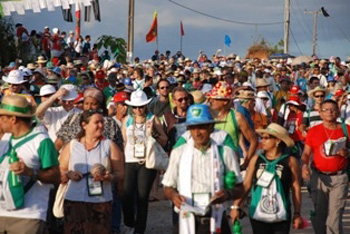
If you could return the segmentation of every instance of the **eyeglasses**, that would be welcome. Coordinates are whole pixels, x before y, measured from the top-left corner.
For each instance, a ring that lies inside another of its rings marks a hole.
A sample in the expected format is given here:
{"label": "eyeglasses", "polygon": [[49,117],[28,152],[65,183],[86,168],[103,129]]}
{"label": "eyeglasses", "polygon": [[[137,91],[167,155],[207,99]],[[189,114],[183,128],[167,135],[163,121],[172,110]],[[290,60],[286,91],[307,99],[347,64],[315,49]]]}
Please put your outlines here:
{"label": "eyeglasses", "polygon": [[164,87],[159,87],[159,89],[169,89],[169,86],[162,86]]}
{"label": "eyeglasses", "polygon": [[326,96],[322,95],[316,95],[313,97],[318,98],[324,98]]}
{"label": "eyeglasses", "polygon": [[275,137],[271,136],[265,136],[260,138],[262,139],[260,140],[266,140],[275,139]]}
{"label": "eyeglasses", "polygon": [[180,103],[184,101],[188,101],[188,97],[186,97],[182,98],[176,99],[176,101],[180,102]]}
{"label": "eyeglasses", "polygon": [[327,108],[325,109],[321,109],[322,112],[331,112],[332,113],[338,111],[335,109]]}
{"label": "eyeglasses", "polygon": [[131,108],[136,109],[142,109],[146,106],[134,106]]}

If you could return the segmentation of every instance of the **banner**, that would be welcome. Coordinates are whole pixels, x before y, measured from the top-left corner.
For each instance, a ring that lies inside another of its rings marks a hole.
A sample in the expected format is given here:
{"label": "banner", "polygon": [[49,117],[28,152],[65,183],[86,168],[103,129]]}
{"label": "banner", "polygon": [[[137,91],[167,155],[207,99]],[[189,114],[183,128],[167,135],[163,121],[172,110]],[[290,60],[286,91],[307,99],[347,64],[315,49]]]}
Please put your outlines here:
{"label": "banner", "polygon": [[146,40],[147,44],[149,42],[154,42],[156,40],[158,32],[157,21],[157,14],[155,11],[154,15],[154,19],[151,27],[149,31],[146,36]]}

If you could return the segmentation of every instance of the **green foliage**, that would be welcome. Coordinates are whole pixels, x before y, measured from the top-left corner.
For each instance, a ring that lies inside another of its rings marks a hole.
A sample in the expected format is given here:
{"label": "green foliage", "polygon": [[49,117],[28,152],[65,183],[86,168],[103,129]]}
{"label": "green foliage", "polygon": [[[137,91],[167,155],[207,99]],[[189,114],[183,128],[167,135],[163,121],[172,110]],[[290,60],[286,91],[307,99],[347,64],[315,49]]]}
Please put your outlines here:
{"label": "green foliage", "polygon": [[15,41],[15,35],[14,24],[12,20],[10,19],[0,18],[0,64],[3,66],[8,65],[11,61],[15,61],[17,53],[17,51]]}
{"label": "green foliage", "polygon": [[282,38],[278,43],[274,44],[271,43],[264,38],[263,39],[262,35],[259,35],[255,41],[254,41],[253,45],[248,48],[248,54],[252,54],[258,52],[264,52],[268,54],[269,55],[276,53],[283,53],[284,40],[283,42]]}
{"label": "green foliage", "polygon": [[126,64],[126,56],[127,55],[126,50],[126,44],[124,39],[122,38],[118,38],[111,36],[105,35],[103,35],[97,39],[97,43],[96,41],[99,51],[103,46],[105,49],[109,49],[112,52],[114,57],[118,63]]}

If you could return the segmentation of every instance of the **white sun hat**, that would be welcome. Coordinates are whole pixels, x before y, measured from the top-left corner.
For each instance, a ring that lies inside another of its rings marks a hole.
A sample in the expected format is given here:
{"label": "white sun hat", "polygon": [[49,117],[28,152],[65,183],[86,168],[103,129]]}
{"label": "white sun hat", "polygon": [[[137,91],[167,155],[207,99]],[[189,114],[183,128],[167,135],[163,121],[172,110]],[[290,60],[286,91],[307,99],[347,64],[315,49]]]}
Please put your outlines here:
{"label": "white sun hat", "polygon": [[7,83],[12,84],[22,84],[28,81],[23,79],[23,75],[21,71],[17,70],[12,70],[7,77],[3,76],[3,80]]}
{"label": "white sun hat", "polygon": [[42,86],[40,90],[40,96],[44,96],[52,94],[54,94],[56,91],[55,87],[51,85],[47,84],[47,85]]}
{"label": "white sun hat", "polygon": [[68,94],[62,97],[61,100],[66,101],[71,101],[76,99],[78,95],[76,88],[77,87],[71,84],[64,84],[66,85],[62,85],[61,88],[63,88],[67,90],[68,92]]}
{"label": "white sun hat", "polygon": [[128,100],[125,101],[126,104],[130,106],[143,106],[148,104],[152,99],[148,99],[146,93],[141,90],[137,90],[131,93],[130,101]]}
{"label": "white sun hat", "polygon": [[257,94],[257,98],[270,98],[267,93],[266,91],[259,91]]}

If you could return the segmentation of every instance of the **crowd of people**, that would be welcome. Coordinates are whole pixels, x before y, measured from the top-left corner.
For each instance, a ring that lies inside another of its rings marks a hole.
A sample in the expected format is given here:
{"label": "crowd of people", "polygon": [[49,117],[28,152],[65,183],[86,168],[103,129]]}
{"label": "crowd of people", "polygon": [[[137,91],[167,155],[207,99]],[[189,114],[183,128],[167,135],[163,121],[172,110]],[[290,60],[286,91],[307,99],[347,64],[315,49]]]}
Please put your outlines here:
{"label": "crowd of people", "polygon": [[[337,57],[326,59],[316,58],[295,64],[292,59],[243,59],[233,54],[226,56],[215,55],[208,57],[202,50],[194,61],[178,52],[173,56],[169,50],[163,54],[158,51],[148,60],[135,59],[132,63],[120,64],[91,52],[89,35],[74,42],[74,35],[66,39],[56,27],[51,35],[46,27],[37,58],[26,63],[20,57],[1,70],[0,145],[0,233],[45,233],[49,232],[81,233],[146,233],[149,200],[157,200],[149,195],[162,184],[165,197],[172,202],[173,233],[231,233],[232,226],[235,233],[239,233],[239,220],[248,214],[254,233],[289,233],[291,228],[300,229],[307,225],[301,216],[302,206],[301,185],[307,185],[313,204],[311,221],[315,233],[343,233],[342,216],[345,208],[348,190],[348,171],[350,116],[349,72],[350,64]],[[65,186],[62,207],[63,217],[53,217],[52,211],[60,193],[56,193],[58,186]],[[27,31],[22,29],[16,34],[25,43]],[[164,168],[154,166],[151,160],[167,164]],[[19,176],[20,186],[14,182]]]}

